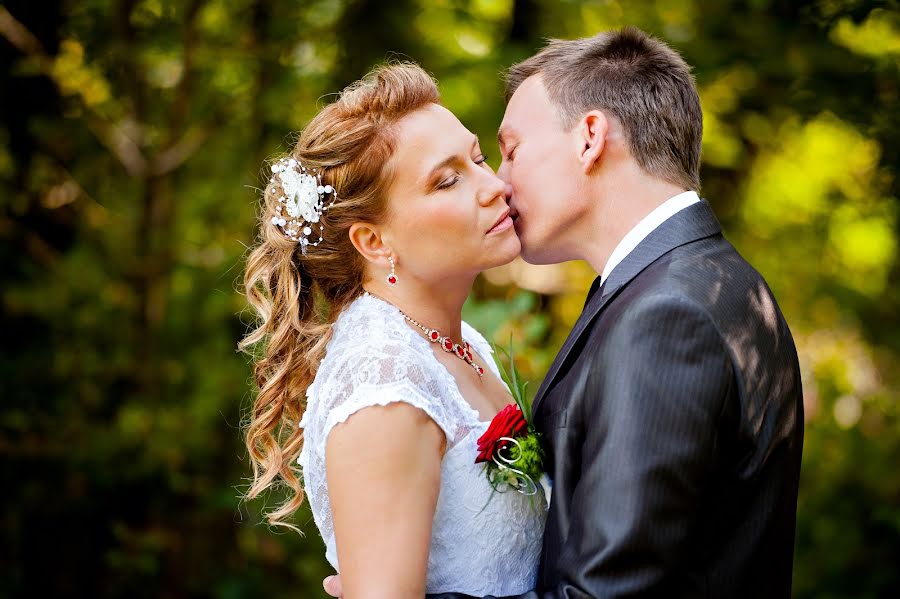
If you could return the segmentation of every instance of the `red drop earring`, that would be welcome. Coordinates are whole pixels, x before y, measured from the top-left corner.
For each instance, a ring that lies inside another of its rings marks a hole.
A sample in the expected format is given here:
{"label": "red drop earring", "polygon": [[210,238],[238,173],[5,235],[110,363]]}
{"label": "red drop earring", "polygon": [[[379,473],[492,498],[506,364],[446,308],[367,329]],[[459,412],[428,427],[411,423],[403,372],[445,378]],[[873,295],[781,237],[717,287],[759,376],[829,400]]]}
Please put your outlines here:
{"label": "red drop earring", "polygon": [[398,281],[397,277],[395,273],[395,267],[393,258],[389,255],[388,259],[390,263],[391,267],[391,272],[386,276],[387,283],[391,286],[396,285]]}

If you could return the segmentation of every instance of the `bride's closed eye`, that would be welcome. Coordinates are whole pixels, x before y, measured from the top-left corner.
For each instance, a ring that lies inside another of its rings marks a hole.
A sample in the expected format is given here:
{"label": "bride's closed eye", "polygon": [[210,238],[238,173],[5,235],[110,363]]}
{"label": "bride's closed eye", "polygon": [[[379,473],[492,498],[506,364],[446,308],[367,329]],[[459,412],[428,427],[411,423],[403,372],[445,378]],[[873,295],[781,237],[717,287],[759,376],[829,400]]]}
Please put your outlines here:
{"label": "bride's closed eye", "polygon": [[[459,181],[460,177],[458,173],[453,173],[455,174],[446,179],[438,185],[437,189],[442,190],[450,188],[454,185]],[[487,160],[487,156],[484,154],[480,154],[477,158],[472,160],[476,164],[481,165],[485,164]]]}
{"label": "bride's closed eye", "polygon": [[460,177],[455,172],[452,176],[446,179],[438,185],[437,189],[442,190],[447,189],[451,187],[457,183]]}

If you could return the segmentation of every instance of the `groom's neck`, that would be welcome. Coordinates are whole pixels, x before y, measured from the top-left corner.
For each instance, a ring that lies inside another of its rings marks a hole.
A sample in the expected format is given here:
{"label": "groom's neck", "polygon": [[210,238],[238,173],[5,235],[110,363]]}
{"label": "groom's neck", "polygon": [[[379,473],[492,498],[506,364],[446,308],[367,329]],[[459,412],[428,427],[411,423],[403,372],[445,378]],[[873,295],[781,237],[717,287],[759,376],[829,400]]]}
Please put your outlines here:
{"label": "groom's neck", "polygon": [[601,273],[616,247],[629,232],[648,215],[669,199],[685,191],[683,187],[651,177],[635,165],[635,167],[595,181],[594,194],[596,198],[589,221],[590,231],[583,232],[584,238],[583,257],[597,273]]}

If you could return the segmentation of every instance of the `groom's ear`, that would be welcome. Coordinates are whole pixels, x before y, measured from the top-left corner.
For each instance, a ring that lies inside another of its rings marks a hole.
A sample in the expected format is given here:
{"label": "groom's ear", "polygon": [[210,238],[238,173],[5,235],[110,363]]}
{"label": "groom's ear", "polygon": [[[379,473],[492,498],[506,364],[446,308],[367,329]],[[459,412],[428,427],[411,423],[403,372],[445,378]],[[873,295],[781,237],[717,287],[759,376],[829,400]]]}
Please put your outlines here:
{"label": "groom's ear", "polygon": [[391,253],[390,248],[385,242],[381,228],[373,224],[362,222],[358,222],[351,225],[348,232],[351,242],[359,253],[368,261],[372,263],[383,263]]}
{"label": "groom's ear", "polygon": [[576,132],[580,150],[579,157],[585,174],[589,174],[599,161],[607,142],[607,137],[610,127],[610,123],[607,117],[603,112],[595,110],[587,113],[582,117],[576,126]]}

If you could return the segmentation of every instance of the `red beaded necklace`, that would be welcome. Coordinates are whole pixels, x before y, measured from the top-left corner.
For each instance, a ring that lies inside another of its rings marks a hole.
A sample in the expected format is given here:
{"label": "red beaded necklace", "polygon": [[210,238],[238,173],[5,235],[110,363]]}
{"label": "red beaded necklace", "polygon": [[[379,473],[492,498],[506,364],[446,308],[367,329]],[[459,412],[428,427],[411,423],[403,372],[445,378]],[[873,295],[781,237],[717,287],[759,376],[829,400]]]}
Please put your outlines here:
{"label": "red beaded necklace", "polygon": [[[474,362],[474,354],[470,345],[464,339],[462,344],[456,343],[452,338],[442,335],[437,329],[427,328],[415,320],[410,317],[398,308],[394,306],[406,320],[424,332],[428,340],[434,343],[438,343],[443,350],[448,353],[452,353],[458,358],[463,360],[473,368],[479,377],[483,377],[485,369]],[[393,305],[382,297],[366,290],[366,294],[373,296],[386,303]]]}
{"label": "red beaded necklace", "polygon": [[481,378],[484,374],[484,368],[475,363],[473,357],[474,355],[471,346],[464,339],[462,344],[456,343],[448,336],[443,336],[437,329],[427,328],[398,309],[406,320],[424,332],[428,340],[434,343],[438,343],[445,352],[451,353],[471,366]]}

